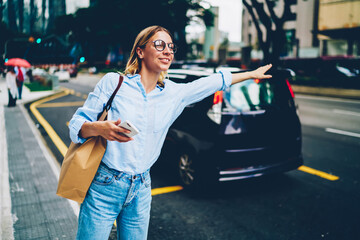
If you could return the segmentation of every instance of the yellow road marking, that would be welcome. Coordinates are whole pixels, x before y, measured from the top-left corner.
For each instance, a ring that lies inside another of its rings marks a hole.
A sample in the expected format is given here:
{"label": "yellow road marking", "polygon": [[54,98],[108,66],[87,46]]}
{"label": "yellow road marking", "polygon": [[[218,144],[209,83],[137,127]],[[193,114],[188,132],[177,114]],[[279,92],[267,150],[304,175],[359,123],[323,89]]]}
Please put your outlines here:
{"label": "yellow road marking", "polygon": [[67,147],[52,127],[45,119],[40,113],[40,112],[36,109],[40,107],[40,105],[44,106],[48,105],[43,103],[65,96],[66,96],[70,94],[74,95],[76,91],[62,87],[61,88],[62,92],[46,98],[40,100],[35,102],[30,105],[30,109],[31,111],[42,126],[45,130],[55,145],[58,149],[62,156],[66,156],[65,155],[68,149]]}
{"label": "yellow road marking", "polygon": [[66,152],[68,148],[67,147],[52,127],[45,119],[40,113],[37,109],[37,107],[45,102],[49,101],[65,96],[69,95],[70,91],[66,90],[65,91],[47,98],[42,99],[33,103],[29,106],[31,111],[42,126],[45,130],[60,152],[64,157],[66,153]]}
{"label": "yellow road marking", "polygon": [[60,107],[77,106],[82,106],[84,103],[84,101],[76,101],[74,102],[65,102],[49,103],[45,103],[38,106],[37,107],[37,108],[54,107]]}
{"label": "yellow road marking", "polygon": [[152,196],[166,193],[178,191],[182,190],[184,188],[181,186],[168,186],[170,187],[156,188],[151,190],[151,194]]}
{"label": "yellow road marking", "polygon": [[331,181],[335,181],[339,179],[339,177],[317,170],[311,168],[303,165],[298,168],[298,170],[311,174],[316,175],[323,178]]}

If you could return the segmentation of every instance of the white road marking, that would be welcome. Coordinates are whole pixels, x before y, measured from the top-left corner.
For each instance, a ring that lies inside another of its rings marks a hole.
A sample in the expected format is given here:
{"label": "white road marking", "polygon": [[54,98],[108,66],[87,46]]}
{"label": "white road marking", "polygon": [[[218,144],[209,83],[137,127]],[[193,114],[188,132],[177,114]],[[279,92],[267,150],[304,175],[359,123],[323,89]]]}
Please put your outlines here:
{"label": "white road marking", "polygon": [[350,136],[360,138],[360,134],[358,133],[350,132],[336,129],[330,128],[326,128],[325,131],[327,132],[343,135]]}
{"label": "white road marking", "polygon": [[349,111],[336,109],[333,109],[333,110],[334,113],[343,114],[357,116],[359,116],[360,118],[360,113],[358,112]]}

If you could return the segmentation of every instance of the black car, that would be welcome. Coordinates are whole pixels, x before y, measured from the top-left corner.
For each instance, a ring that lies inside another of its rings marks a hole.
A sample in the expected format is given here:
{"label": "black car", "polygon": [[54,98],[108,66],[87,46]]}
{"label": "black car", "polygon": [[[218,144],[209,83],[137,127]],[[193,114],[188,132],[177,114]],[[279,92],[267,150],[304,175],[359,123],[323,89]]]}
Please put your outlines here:
{"label": "black car", "polygon": [[[302,142],[301,127],[294,99],[294,95],[288,80],[291,76],[288,71],[275,70],[271,72],[274,78],[266,80],[253,79],[233,85],[225,91],[220,91],[195,104],[189,105],[170,128],[158,164],[170,164],[174,174],[178,174],[184,186],[199,186],[205,183],[230,181],[261,176],[265,174],[286,172],[297,168],[303,164],[301,148]],[[198,70],[182,69],[169,69],[169,77],[172,81],[186,83],[210,74],[215,70],[203,69]]]}

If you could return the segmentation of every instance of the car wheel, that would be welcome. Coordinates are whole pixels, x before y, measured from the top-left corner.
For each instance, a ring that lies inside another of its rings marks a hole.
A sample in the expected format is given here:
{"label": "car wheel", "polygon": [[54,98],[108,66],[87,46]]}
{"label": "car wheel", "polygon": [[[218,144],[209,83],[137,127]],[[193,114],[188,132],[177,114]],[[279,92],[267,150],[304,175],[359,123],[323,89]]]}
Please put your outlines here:
{"label": "car wheel", "polygon": [[196,174],[193,162],[192,156],[188,153],[186,152],[184,152],[179,155],[179,172],[180,178],[183,184],[187,186],[195,185],[194,184],[195,180],[195,174]]}

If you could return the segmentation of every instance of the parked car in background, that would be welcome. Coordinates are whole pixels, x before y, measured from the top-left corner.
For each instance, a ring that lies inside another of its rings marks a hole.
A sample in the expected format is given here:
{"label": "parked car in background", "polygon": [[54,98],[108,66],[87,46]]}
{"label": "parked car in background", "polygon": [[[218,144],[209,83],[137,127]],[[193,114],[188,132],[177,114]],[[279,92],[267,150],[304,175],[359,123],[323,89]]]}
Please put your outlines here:
{"label": "parked car in background", "polygon": [[49,74],[47,71],[41,68],[35,68],[32,72],[33,76],[48,76]]}
{"label": "parked car in background", "polygon": [[52,74],[56,76],[57,76],[59,81],[62,82],[66,81],[67,83],[70,79],[70,74],[68,70],[60,70],[56,71]]}
{"label": "parked car in background", "polygon": [[52,82],[52,77],[45,69],[39,68],[34,68],[32,71],[32,76],[34,81],[38,82],[45,86],[50,84],[51,80]]}
{"label": "parked car in background", "polygon": [[[253,79],[233,85],[224,91],[219,91],[199,102],[186,107],[184,111],[169,129],[159,161],[158,166],[165,166],[178,176],[184,186],[202,186],[211,183],[231,181],[257,177],[267,174],[280,173],[295,169],[303,164],[301,148],[302,142],[301,127],[294,98],[294,94],[288,80],[291,75],[288,71],[275,70],[271,72],[274,78],[266,80]],[[190,82],[201,77],[205,77],[212,73],[214,69],[193,70],[189,69],[169,69],[168,73],[170,80],[180,83]],[[233,73],[241,69],[232,68]]]}
{"label": "parked car in background", "polygon": [[71,78],[75,78],[77,76],[78,72],[78,70],[76,66],[73,66],[68,69],[68,70]]}

